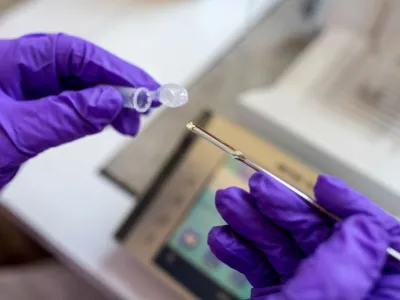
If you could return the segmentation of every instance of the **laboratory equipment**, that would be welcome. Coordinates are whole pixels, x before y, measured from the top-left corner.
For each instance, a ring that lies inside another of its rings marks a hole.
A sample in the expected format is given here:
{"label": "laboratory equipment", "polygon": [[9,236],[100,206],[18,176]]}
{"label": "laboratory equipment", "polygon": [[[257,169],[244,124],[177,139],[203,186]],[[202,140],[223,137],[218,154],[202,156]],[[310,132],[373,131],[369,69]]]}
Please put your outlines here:
{"label": "laboratory equipment", "polygon": [[[348,30],[336,28],[327,28],[293,63],[273,85],[245,91],[231,107],[237,120],[300,159],[315,166],[324,173],[328,173],[340,178],[395,216],[400,217],[400,187],[398,180],[400,161],[399,147],[400,143],[400,117],[399,90],[400,70],[396,62],[400,56],[400,44],[395,43],[380,51],[371,53],[369,40]],[[398,7],[400,13],[400,1]]]}
{"label": "laboratory equipment", "polygon": [[331,79],[331,83],[319,88],[321,99],[325,99],[325,103],[321,102],[320,104],[330,108],[338,113],[357,120],[372,130],[375,135],[382,136],[386,136],[392,138],[393,144],[396,145],[399,137],[400,121],[400,91],[399,87],[400,77],[400,69],[398,63],[400,52],[397,56],[391,57],[386,53],[366,53],[351,64],[343,65],[343,72],[348,76],[341,76]]}
{"label": "laboratory equipment", "polygon": [[174,108],[184,105],[188,102],[188,91],[180,85],[170,83],[168,84],[162,85],[158,90],[152,91],[145,87],[141,87],[135,88],[130,87],[114,86],[117,90],[122,96],[124,101],[124,107],[132,108],[141,113],[148,111],[151,107],[153,101],[158,101],[167,107]]}
{"label": "laboratory equipment", "polygon": [[[310,205],[322,213],[330,218],[335,221],[340,221],[339,217],[331,213],[321,206],[313,199],[309,196],[295,187],[291,185],[272,173],[268,171],[256,163],[246,157],[242,152],[238,150],[226,143],[221,140],[212,134],[191,122],[187,124],[187,129],[206,140],[231,156],[235,159],[243,163],[258,172],[262,172],[269,176],[273,178],[293,192]],[[388,254],[400,262],[400,253],[392,248],[388,248],[387,251]]]}

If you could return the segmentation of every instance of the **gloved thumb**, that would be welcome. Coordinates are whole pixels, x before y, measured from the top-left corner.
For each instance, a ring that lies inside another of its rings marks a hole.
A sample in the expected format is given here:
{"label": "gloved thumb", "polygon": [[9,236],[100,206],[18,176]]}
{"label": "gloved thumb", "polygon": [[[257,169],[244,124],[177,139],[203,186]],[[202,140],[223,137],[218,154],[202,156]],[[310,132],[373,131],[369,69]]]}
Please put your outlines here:
{"label": "gloved thumb", "polygon": [[279,294],[271,295],[264,300],[287,299],[328,300],[335,300],[344,299],[351,300],[365,299],[381,275],[381,271],[386,261],[386,249],[389,243],[389,234],[370,217],[362,215],[355,215],[342,222],[329,239],[318,247],[314,254],[300,264],[295,276],[284,286]]}
{"label": "gloved thumb", "polygon": [[32,157],[45,150],[80,138],[88,135],[100,132],[117,117],[123,106],[123,102],[122,98],[116,90],[107,86],[100,86],[77,91],[67,91],[55,96],[49,96],[38,100],[19,102],[15,102],[12,112],[12,116],[9,120],[7,133],[19,152],[28,158]]}

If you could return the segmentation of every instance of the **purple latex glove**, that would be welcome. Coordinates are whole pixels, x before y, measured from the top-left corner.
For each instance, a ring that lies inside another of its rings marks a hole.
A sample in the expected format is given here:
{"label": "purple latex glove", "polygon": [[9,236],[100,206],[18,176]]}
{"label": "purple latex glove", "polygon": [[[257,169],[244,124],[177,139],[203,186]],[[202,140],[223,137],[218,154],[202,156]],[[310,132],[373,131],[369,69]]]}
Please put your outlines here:
{"label": "purple latex glove", "polygon": [[123,99],[116,90],[108,85],[116,85],[146,87],[150,89],[156,89],[160,86],[152,77],[142,70],[122,60],[100,48],[79,38],[61,34],[32,34],[17,39],[0,40],[0,189],[14,177],[22,163],[49,148],[54,147],[103,130],[109,124],[123,134],[135,135],[139,129],[141,115],[134,110],[123,108]]}
{"label": "purple latex glove", "polygon": [[397,250],[400,250],[400,226],[397,221],[364,196],[347,187],[342,181],[328,176],[320,176],[315,187],[315,195],[317,202],[344,220],[336,225],[313,210],[295,194],[274,180],[261,173],[257,173],[249,180],[250,193],[235,187],[218,191],[216,197],[217,209],[228,225],[213,228],[209,235],[209,244],[213,253],[226,264],[244,274],[253,286],[251,300],[357,300],[400,299],[400,262],[386,256],[386,249],[389,245]]}

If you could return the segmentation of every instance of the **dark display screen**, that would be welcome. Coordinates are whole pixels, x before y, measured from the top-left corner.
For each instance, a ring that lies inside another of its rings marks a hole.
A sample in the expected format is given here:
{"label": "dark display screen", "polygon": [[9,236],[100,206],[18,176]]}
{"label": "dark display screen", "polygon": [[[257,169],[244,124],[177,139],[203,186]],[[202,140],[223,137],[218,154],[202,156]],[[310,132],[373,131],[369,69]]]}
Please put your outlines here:
{"label": "dark display screen", "polygon": [[207,234],[213,226],[225,224],[215,208],[215,192],[219,189],[234,185],[247,189],[248,179],[254,172],[242,163],[228,158],[214,173],[210,181],[199,193],[195,202],[162,249],[156,259],[156,263],[198,297],[207,300],[225,300],[248,299],[250,295],[251,287],[244,276],[220,262],[212,253],[207,244]]}

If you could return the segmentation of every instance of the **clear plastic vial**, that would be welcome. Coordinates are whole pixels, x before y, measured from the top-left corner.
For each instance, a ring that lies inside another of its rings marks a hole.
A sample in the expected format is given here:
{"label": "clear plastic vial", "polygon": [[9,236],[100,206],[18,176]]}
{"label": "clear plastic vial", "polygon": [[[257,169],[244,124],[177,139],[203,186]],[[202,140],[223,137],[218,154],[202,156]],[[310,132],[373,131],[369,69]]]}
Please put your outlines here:
{"label": "clear plastic vial", "polygon": [[124,107],[132,108],[141,113],[143,113],[149,110],[153,101],[157,100],[165,106],[171,108],[180,107],[188,102],[188,91],[184,88],[179,85],[170,83],[161,86],[157,91],[151,91],[144,87],[137,88],[123,87],[118,86],[114,87],[119,91],[123,98],[124,102]]}

